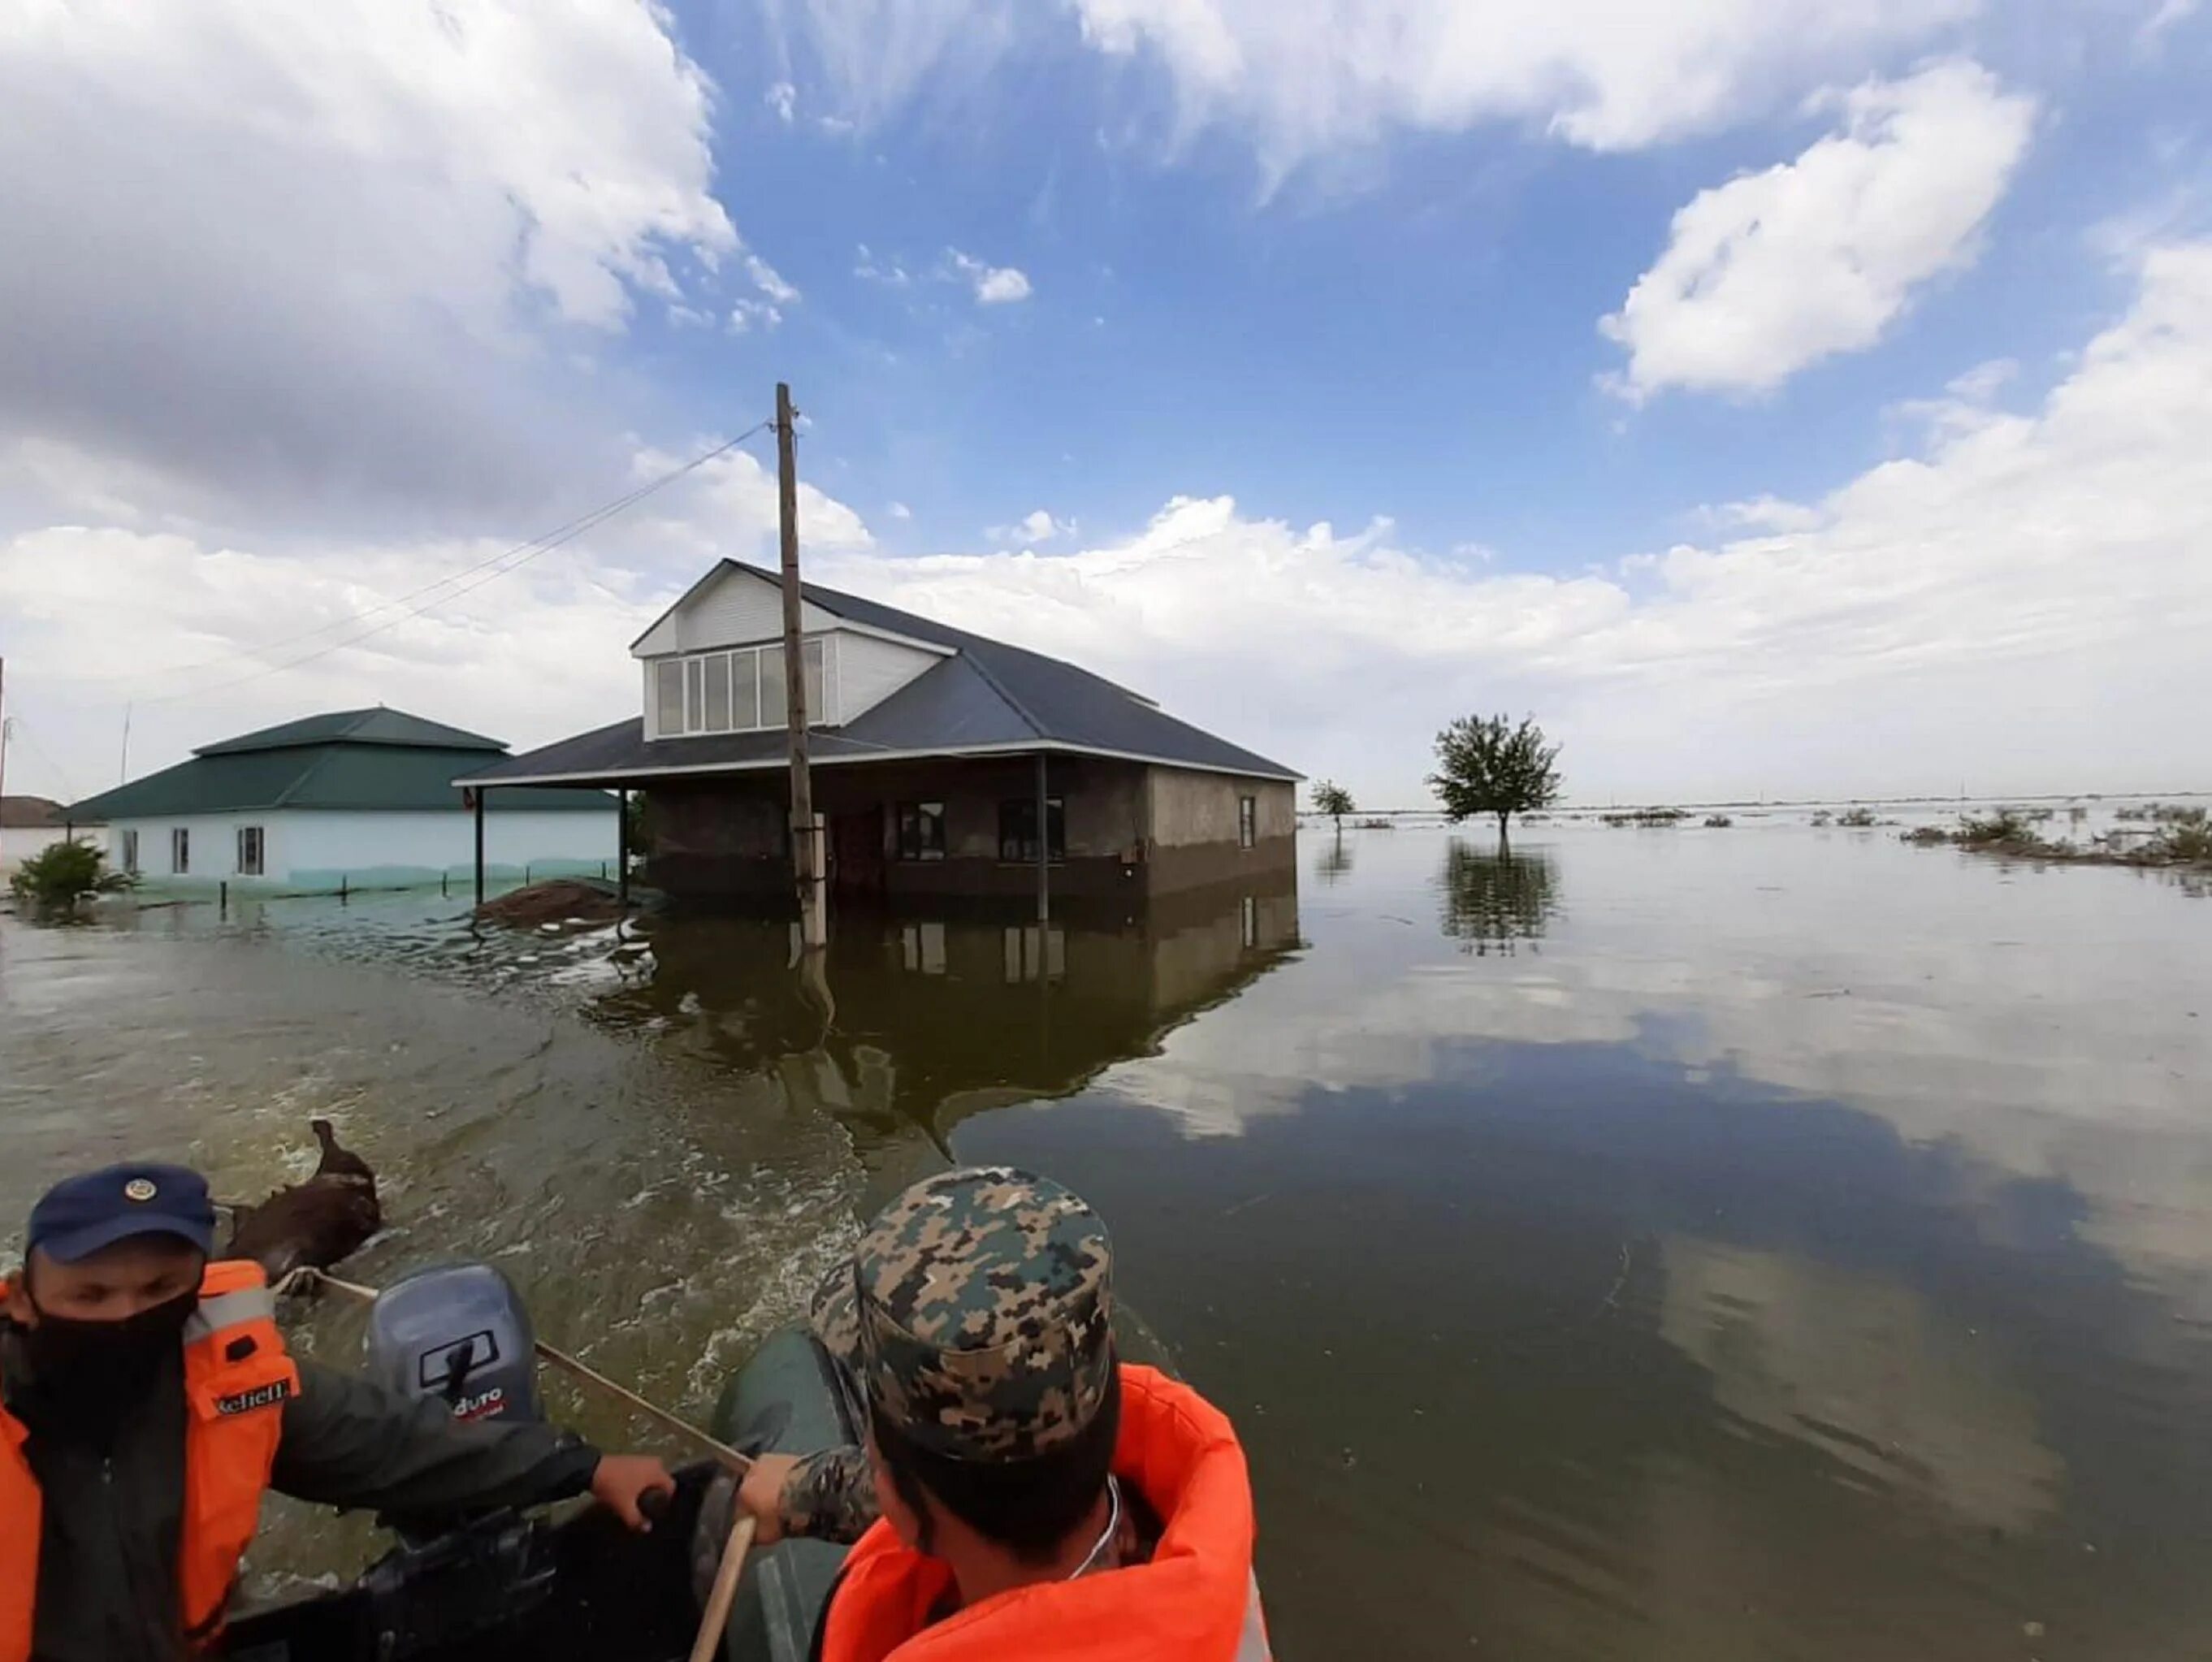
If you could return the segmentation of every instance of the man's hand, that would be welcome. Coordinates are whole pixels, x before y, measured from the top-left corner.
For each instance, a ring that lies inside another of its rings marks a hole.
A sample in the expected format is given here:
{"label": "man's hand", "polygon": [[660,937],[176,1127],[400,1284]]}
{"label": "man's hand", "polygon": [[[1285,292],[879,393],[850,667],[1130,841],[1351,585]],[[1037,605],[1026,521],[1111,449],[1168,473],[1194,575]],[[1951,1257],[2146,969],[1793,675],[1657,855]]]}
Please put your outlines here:
{"label": "man's hand", "polygon": [[786,1453],[767,1453],[757,1457],[743,1478],[738,1491],[738,1503],[757,1519],[756,1546],[765,1547],[783,1538],[781,1498],[786,1483],[799,1462],[799,1457]]}
{"label": "man's hand", "polygon": [[676,1486],[672,1477],[658,1457],[633,1455],[605,1455],[601,1458],[590,1483],[590,1492],[594,1499],[614,1512],[632,1530],[646,1533],[652,1527],[638,1504],[643,1495],[653,1491],[672,1495]]}

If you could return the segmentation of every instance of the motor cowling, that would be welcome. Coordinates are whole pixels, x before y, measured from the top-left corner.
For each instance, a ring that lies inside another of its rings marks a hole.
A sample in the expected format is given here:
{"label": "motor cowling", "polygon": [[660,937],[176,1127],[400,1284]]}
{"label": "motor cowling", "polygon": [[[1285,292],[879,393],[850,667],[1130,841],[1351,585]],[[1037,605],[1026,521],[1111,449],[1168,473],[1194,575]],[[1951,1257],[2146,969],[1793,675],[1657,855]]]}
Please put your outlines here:
{"label": "motor cowling", "polygon": [[418,1270],[386,1286],[371,1307],[366,1343],[369,1373],[387,1388],[410,1399],[441,1398],[458,1420],[542,1420],[532,1329],[527,1308],[504,1275],[486,1264],[465,1262]]}

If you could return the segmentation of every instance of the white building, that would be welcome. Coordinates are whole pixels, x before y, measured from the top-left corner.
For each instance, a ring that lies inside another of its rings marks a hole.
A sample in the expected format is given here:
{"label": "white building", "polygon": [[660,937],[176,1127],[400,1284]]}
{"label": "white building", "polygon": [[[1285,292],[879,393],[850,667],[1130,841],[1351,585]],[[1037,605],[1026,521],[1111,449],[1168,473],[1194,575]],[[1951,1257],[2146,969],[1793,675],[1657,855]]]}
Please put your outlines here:
{"label": "white building", "polygon": [[[80,803],[67,810],[74,821],[104,820],[110,866],[137,876],[145,891],[192,894],[224,883],[242,893],[304,894],[422,886],[472,876],[475,821],[453,778],[506,755],[500,742],[380,707],[316,716],[199,748],[189,761]],[[580,789],[491,793],[486,799],[484,862],[488,876],[507,879],[613,875],[618,841],[617,804],[604,792]]]}
{"label": "white building", "polygon": [[[62,804],[39,796],[0,796],[0,882],[14,873],[25,862],[70,835]],[[75,840],[98,841],[103,834],[98,827],[75,827]]]}

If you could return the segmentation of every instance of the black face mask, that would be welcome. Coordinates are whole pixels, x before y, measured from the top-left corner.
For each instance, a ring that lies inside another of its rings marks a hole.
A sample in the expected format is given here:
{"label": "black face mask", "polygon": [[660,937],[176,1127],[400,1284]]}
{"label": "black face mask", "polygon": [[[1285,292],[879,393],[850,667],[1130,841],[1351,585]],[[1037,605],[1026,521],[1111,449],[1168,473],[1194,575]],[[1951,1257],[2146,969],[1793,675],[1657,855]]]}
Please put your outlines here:
{"label": "black face mask", "polygon": [[64,1318],[40,1309],[37,1325],[17,1330],[33,1374],[31,1413],[37,1424],[58,1435],[109,1438],[122,1419],[143,1399],[181,1347],[183,1331],[198,1301],[195,1289],[118,1321]]}

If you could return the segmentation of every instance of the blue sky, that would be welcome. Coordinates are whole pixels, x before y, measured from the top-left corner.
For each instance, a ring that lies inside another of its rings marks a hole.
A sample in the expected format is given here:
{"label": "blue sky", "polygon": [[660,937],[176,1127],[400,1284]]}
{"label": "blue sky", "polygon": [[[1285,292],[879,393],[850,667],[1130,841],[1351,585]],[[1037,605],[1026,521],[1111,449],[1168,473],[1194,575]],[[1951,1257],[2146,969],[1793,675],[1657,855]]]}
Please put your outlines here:
{"label": "blue sky", "polygon": [[270,0],[143,13],[99,0],[0,39],[0,213],[18,230],[0,288],[0,646],[34,755],[15,781],[61,796],[101,784],[125,705],[134,709],[134,772],[255,721],[376,699],[532,744],[619,716],[635,698],[623,642],[716,553],[763,553],[774,513],[759,441],[589,537],[465,594],[438,583],[754,423],[786,378],[807,413],[808,559],[816,575],[1091,664],[1204,724],[1380,801],[1417,802],[1435,727],[1470,708],[1534,709],[1567,741],[1570,786],[1586,797],[2185,787],[2206,764],[2178,692],[2212,692],[2197,643],[2212,616],[2205,520],[2212,440],[2212,141],[2201,106],[2212,17],[2182,0],[720,0],[662,11],[628,0],[331,4],[306,30]]}

